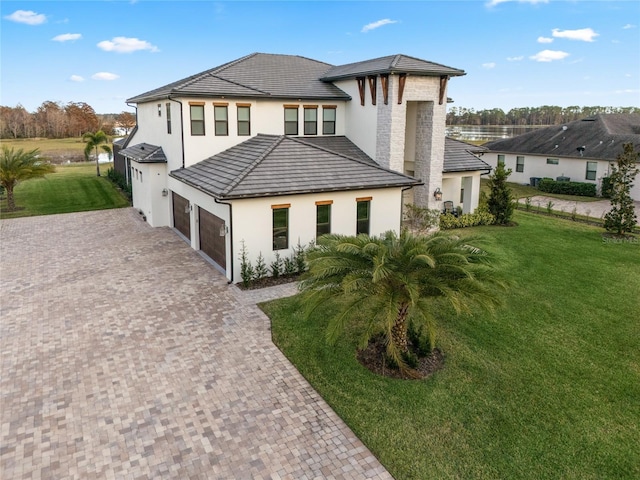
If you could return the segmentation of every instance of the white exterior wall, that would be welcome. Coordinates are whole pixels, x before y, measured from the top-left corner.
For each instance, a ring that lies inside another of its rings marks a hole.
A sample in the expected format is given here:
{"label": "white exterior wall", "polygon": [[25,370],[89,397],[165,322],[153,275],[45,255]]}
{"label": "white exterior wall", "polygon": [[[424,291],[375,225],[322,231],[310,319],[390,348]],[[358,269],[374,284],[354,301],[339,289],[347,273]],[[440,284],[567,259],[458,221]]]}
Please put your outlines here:
{"label": "white exterior wall", "polygon": [[[240,200],[233,200],[234,281],[241,282],[239,257],[243,240],[250,259],[253,265],[261,252],[267,265],[274,261],[276,251],[284,258],[292,254],[299,241],[301,245],[306,247],[316,236],[316,201],[332,200],[331,213],[331,232],[337,234],[356,235],[356,198],[372,197],[370,215],[370,235],[378,235],[389,230],[399,231],[401,222],[401,188],[389,189],[364,190],[345,192],[334,192]],[[272,205],[290,204],[289,213],[289,249],[273,251],[272,238]]]}
{"label": "white exterior wall", "polygon": [[158,163],[148,164],[131,161],[132,174],[131,172],[132,185],[133,207],[137,209],[145,215],[148,223],[154,227],[169,225],[169,203],[168,196],[161,195],[166,186],[166,164],[162,163]]}
{"label": "white exterior wall", "polygon": [[[164,99],[153,102],[139,104],[137,110],[137,121],[138,129],[135,135],[129,144],[131,146],[141,143],[147,143],[153,145],[162,147],[168,161],[168,172],[182,167],[182,151],[181,144],[182,142],[180,130],[181,126],[180,119],[180,104],[174,101]],[[172,134],[167,134],[166,103],[171,103]],[[161,104],[161,115],[158,117],[158,104]]]}
{"label": "white exterior wall", "polygon": [[[558,176],[569,176],[570,181],[590,183],[596,183],[599,192],[602,178],[609,175],[612,161],[606,160],[586,158],[574,158],[531,155],[521,155],[505,153],[505,166],[513,170],[508,180],[515,183],[530,184],[530,177],[551,178],[555,180]],[[587,161],[597,161],[596,181],[586,179],[586,171]],[[481,158],[495,168],[497,164],[498,152],[487,152]],[[637,177],[635,184],[631,191],[631,195],[634,200],[640,201],[640,178]],[[525,156],[524,172],[516,172],[516,156]],[[547,158],[559,158],[559,165],[550,165],[546,163]]]}
{"label": "white exterior wall", "polygon": [[[345,135],[363,151],[372,158],[377,160],[376,153],[377,119],[377,106],[371,105],[371,99],[368,82],[366,86],[365,105],[361,106],[357,82],[354,78],[353,79],[332,82],[339,88],[352,97],[351,102],[345,102],[344,129]],[[378,80],[377,91],[381,92],[381,87]]]}

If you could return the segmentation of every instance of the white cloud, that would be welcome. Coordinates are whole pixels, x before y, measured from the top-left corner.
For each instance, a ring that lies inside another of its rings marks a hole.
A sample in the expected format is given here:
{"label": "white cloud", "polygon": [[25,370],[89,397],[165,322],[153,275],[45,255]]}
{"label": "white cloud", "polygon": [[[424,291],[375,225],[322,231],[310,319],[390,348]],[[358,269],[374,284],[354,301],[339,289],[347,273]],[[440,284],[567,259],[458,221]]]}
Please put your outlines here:
{"label": "white cloud", "polygon": [[546,37],[540,36],[537,40],[538,43],[551,43],[553,42],[553,38]]}
{"label": "white cloud", "polygon": [[488,7],[492,7],[503,3],[513,2],[524,3],[536,4],[541,3],[548,3],[549,0],[490,0],[484,4]]}
{"label": "white cloud", "polygon": [[569,53],[561,51],[544,50],[539,52],[535,55],[528,57],[531,59],[540,62],[549,62],[557,60],[561,60],[569,56]]}
{"label": "white cloud", "polygon": [[37,13],[32,11],[18,10],[13,13],[4,17],[5,19],[13,21],[18,23],[22,23],[30,25],[39,25],[47,21],[46,15]]}
{"label": "white cloud", "polygon": [[95,74],[90,77],[95,80],[105,80],[110,81],[115,80],[119,78],[119,75],[107,72],[99,72]]}
{"label": "white cloud", "polygon": [[385,25],[398,23],[397,21],[389,19],[383,19],[375,22],[370,23],[362,27],[361,33],[365,33],[369,31],[376,29]]}
{"label": "white cloud", "polygon": [[593,42],[595,37],[600,35],[590,28],[586,28],[582,29],[570,30],[566,30],[552,29],[552,36],[558,38],[564,38],[572,40],[576,40],[589,42]]}
{"label": "white cloud", "polygon": [[496,64],[495,62],[489,62],[488,63],[484,63],[483,62],[482,67],[486,69],[491,69],[495,68]]}
{"label": "white cloud", "polygon": [[629,29],[636,28],[636,25],[632,24],[627,24],[622,27],[624,29]]}
{"label": "white cloud", "polygon": [[624,75],[626,76],[625,77],[629,78],[633,76],[632,75],[628,73]]}
{"label": "white cloud", "polygon": [[62,34],[52,38],[53,41],[62,42],[70,41],[74,41],[79,39],[82,38],[82,34],[74,34],[68,33],[66,34]]}
{"label": "white cloud", "polygon": [[74,82],[82,82],[85,80],[82,76],[76,75],[71,75],[69,79],[70,80]]}
{"label": "white cloud", "polygon": [[612,92],[615,94],[633,94],[640,93],[640,89],[624,89],[622,90],[616,90]]}
{"label": "white cloud", "polygon": [[513,62],[514,61],[520,61],[524,59],[524,56],[517,56],[513,57],[506,57],[507,61]]}
{"label": "white cloud", "polygon": [[146,41],[135,38],[121,37],[114,37],[111,41],[107,40],[99,42],[97,46],[104,51],[122,53],[130,53],[141,50],[148,50],[152,52],[159,52],[158,48]]}

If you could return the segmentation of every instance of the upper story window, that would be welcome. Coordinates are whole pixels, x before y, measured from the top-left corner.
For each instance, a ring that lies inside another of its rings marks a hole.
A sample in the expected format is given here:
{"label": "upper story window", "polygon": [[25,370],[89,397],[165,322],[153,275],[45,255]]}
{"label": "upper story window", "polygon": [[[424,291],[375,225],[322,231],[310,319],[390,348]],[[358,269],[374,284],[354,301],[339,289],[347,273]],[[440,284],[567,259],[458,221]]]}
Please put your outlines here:
{"label": "upper story window", "polygon": [[334,202],[330,201],[322,201],[316,202],[317,217],[316,226],[316,238],[317,238],[325,234],[331,233],[331,204]]}
{"label": "upper story window", "polygon": [[157,109],[158,117],[161,117],[162,107],[161,103],[157,104]]}
{"label": "upper story window", "polygon": [[362,198],[356,198],[357,206],[357,219],[356,234],[369,234],[370,230],[370,204],[373,197],[366,197]]}
{"label": "upper story window", "polygon": [[596,180],[597,174],[597,162],[593,161],[589,161],[587,162],[586,163],[586,174],[585,178],[588,180]]}
{"label": "upper story window", "polygon": [[288,215],[290,204],[283,204],[279,205],[272,205],[273,244],[273,250],[288,249],[288,225],[289,215]]}
{"label": "upper story window", "polygon": [[336,106],[323,106],[323,135],[334,135],[336,132]]}
{"label": "upper story window", "polygon": [[516,161],[516,172],[524,172],[524,165],[525,157],[523,156],[517,156]]}
{"label": "upper story window", "polygon": [[298,105],[285,105],[284,110],[284,127],[285,135],[298,135]]}
{"label": "upper story window", "polygon": [[547,158],[546,160],[546,164],[551,165],[559,165],[559,159],[557,158]]}
{"label": "upper story window", "polygon": [[317,106],[304,106],[304,135],[317,135]]}
{"label": "upper story window", "polygon": [[504,165],[505,163],[505,155],[501,154],[498,154],[497,159],[497,164],[500,165],[500,164]]}
{"label": "upper story window", "polygon": [[228,104],[214,104],[215,135],[218,136],[228,136]]}
{"label": "upper story window", "polygon": [[191,135],[205,135],[204,103],[190,103],[190,115],[191,131]]}
{"label": "upper story window", "polygon": [[237,104],[237,135],[242,136],[248,136],[251,134],[250,119],[250,104]]}
{"label": "upper story window", "polygon": [[167,133],[170,134],[172,133],[171,122],[171,105],[170,103],[166,103],[165,107],[166,107],[167,128]]}

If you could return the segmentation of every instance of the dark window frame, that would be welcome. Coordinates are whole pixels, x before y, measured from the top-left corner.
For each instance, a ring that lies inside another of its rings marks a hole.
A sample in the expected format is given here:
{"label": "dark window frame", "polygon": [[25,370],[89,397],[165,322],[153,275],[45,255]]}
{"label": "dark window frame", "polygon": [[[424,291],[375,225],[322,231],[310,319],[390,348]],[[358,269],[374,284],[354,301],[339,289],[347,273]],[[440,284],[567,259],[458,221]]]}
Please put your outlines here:
{"label": "dark window frame", "polygon": [[[323,135],[335,135],[336,133],[337,106],[323,106]],[[326,114],[329,112],[333,112],[333,120],[326,120]]]}
{"label": "dark window frame", "polygon": [[[372,197],[365,197],[363,198],[357,198],[356,201],[357,212],[356,229],[356,235],[361,234],[365,234],[370,235],[371,206]],[[364,212],[366,212],[366,216],[360,215]],[[366,209],[360,208],[366,206]]]}
{"label": "dark window frame", "polygon": [[505,165],[506,161],[506,158],[504,154],[498,154],[497,157],[497,165],[501,165],[499,164]]}
{"label": "dark window frame", "polygon": [[[251,104],[237,104],[237,136],[251,136]],[[240,114],[241,108],[244,112],[245,108],[248,113],[248,120],[240,120]],[[247,127],[244,129],[240,128],[242,127]]]}
{"label": "dark window frame", "polygon": [[[303,127],[304,135],[317,135],[318,131],[318,106],[308,105],[303,107],[303,113],[304,125]],[[311,120],[307,120],[307,112],[313,112],[315,119]]]}
{"label": "dark window frame", "polygon": [[559,165],[559,158],[551,157],[550,157],[546,159],[546,164],[549,165]]}
{"label": "dark window frame", "polygon": [[[272,244],[273,250],[285,250],[289,248],[289,214],[290,204],[283,204],[279,205],[272,205]],[[284,223],[282,217],[284,214]]]}
{"label": "dark window frame", "polygon": [[[205,121],[205,103],[193,103],[189,105],[190,107],[190,127],[192,136],[206,136]],[[202,119],[193,119],[194,109],[201,109],[202,115]],[[201,132],[203,133],[199,133],[200,130],[193,127],[196,126],[201,126]],[[198,131],[194,134],[194,130]]]}
{"label": "dark window frame", "polygon": [[[214,136],[229,136],[229,127],[228,104],[225,103],[223,104],[214,103]],[[224,110],[224,119],[219,119],[218,113]]]}
{"label": "dark window frame", "polygon": [[[299,107],[298,106],[288,105],[290,106],[284,105],[284,135],[298,135],[299,121],[298,115],[298,111]],[[291,120],[287,120],[287,111],[295,111],[295,121]],[[290,127],[296,127],[294,128],[288,128]]]}
{"label": "dark window frame", "polygon": [[167,134],[172,134],[171,115],[171,106],[170,102],[165,104],[167,123]]}
{"label": "dark window frame", "polygon": [[[597,172],[598,162],[594,161],[587,161],[586,164],[586,168],[585,179],[588,180],[595,181],[597,178]],[[591,163],[594,167],[593,171],[592,169],[591,171],[589,167]],[[590,173],[592,173],[593,178],[590,178]]]}
{"label": "dark window frame", "polygon": [[516,172],[523,173],[524,171],[524,167],[525,157],[523,156],[517,156],[516,159]]}
{"label": "dark window frame", "polygon": [[[325,234],[331,234],[331,216],[332,210],[331,206],[334,201],[320,201],[316,203],[316,239]],[[322,220],[326,217],[326,221],[322,221],[320,220],[322,215]]]}

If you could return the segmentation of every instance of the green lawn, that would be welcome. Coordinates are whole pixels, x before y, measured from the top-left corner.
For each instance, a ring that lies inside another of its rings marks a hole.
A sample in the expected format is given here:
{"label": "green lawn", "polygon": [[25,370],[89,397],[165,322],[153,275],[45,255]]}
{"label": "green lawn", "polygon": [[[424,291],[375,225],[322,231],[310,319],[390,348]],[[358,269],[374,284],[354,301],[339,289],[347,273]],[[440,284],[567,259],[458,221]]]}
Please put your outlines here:
{"label": "green lawn", "polygon": [[459,234],[480,233],[487,239],[487,248],[498,255],[514,284],[497,313],[458,318],[448,309],[441,310],[438,344],[445,354],[445,369],[423,381],[403,381],[377,377],[355,360],[354,340],[347,337],[332,347],[323,341],[327,312],[304,321],[295,298],[276,301],[262,306],[272,319],[273,340],[386,467],[397,480],[434,478],[555,479],[640,479],[640,305],[640,243],[604,242],[599,228],[518,212],[515,217],[519,227],[480,227],[455,232]]}
{"label": "green lawn", "polygon": [[128,201],[113,185],[106,177],[107,170],[113,164],[101,164],[100,168],[102,176],[97,178],[95,163],[82,163],[56,166],[56,172],[40,179],[33,179],[19,183],[15,190],[15,201],[19,210],[12,212],[7,212],[7,202],[5,193],[0,201],[0,219],[13,218],[26,216],[43,215],[124,207],[129,205]]}

